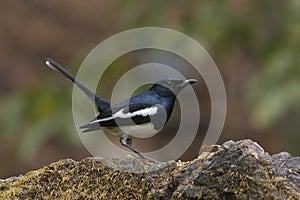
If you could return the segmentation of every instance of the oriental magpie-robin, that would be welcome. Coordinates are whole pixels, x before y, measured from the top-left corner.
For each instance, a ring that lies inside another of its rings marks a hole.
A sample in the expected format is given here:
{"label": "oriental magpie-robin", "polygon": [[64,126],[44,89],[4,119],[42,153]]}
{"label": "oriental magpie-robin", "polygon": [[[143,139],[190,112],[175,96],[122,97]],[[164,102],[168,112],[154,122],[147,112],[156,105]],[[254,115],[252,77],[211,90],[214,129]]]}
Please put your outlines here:
{"label": "oriental magpie-robin", "polygon": [[176,97],[176,96],[184,87],[197,82],[195,79],[182,80],[174,79],[166,79],[160,80],[153,84],[151,88],[143,93],[124,101],[116,104],[111,104],[91,91],[80,82],[60,65],[50,58],[46,58],[45,61],[46,65],[52,69],[58,72],[63,76],[78,86],[90,99],[94,103],[99,113],[92,121],[80,127],[83,133],[101,129],[104,131],[116,136],[120,137],[120,143],[134,152],[141,158],[145,158],[140,152],[132,146],[132,137],[150,137],[154,135],[163,128],[163,127],[169,119],[171,115]]}

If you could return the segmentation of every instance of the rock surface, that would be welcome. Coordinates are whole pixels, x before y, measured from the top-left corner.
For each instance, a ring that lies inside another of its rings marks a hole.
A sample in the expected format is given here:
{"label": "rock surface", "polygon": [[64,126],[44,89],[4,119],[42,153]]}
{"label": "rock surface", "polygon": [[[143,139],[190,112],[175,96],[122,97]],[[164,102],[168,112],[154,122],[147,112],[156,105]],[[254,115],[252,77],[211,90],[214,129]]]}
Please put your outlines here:
{"label": "rock surface", "polygon": [[256,143],[250,140],[229,141],[220,146],[216,145],[207,147],[197,159],[187,162],[180,162],[170,161],[164,163],[130,157],[121,159],[121,158],[102,159],[98,158],[87,158],[79,162],[69,159],[61,160],[35,171],[31,171],[23,176],[0,180],[0,199],[119,199],[300,199],[300,159],[284,152],[271,156],[267,153]]}

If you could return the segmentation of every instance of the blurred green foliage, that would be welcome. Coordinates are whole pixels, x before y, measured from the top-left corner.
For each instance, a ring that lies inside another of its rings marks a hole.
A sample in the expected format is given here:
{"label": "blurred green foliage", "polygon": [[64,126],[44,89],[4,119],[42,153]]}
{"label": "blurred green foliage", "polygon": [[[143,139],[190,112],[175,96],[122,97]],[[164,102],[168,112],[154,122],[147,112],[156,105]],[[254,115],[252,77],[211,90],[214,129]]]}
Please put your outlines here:
{"label": "blurred green foliage", "polygon": [[[269,44],[270,48],[269,49],[262,58],[262,68],[253,81],[250,92],[252,96],[251,99],[254,105],[251,117],[253,123],[257,128],[265,129],[281,121],[282,119],[287,118],[292,121],[289,116],[289,115],[293,118],[300,118],[300,71],[300,13],[298,12],[300,8],[300,1],[291,1],[287,6],[282,25],[280,35],[273,43]],[[295,113],[295,115],[291,115],[291,113]]]}
{"label": "blurred green foliage", "polygon": [[0,115],[1,139],[5,141],[5,145],[10,146],[13,153],[12,157],[16,156],[19,159],[27,159],[35,155],[40,146],[50,139],[55,134],[64,141],[68,141],[70,144],[78,142],[74,140],[74,134],[76,133],[73,126],[69,126],[72,124],[72,115],[70,102],[71,96],[70,90],[65,90],[60,88],[53,82],[45,85],[45,81],[41,84],[35,84],[21,92],[14,92],[6,96],[2,97],[0,108],[1,112]]}

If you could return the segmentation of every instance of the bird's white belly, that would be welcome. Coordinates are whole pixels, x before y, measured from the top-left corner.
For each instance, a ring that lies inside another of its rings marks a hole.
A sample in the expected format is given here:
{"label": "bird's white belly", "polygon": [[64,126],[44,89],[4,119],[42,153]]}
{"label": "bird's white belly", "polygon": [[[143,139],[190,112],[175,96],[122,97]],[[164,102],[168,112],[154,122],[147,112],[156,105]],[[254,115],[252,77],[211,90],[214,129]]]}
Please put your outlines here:
{"label": "bird's white belly", "polygon": [[146,123],[146,124],[130,126],[111,127],[108,127],[102,128],[107,130],[113,134],[119,136],[125,133],[126,134],[129,136],[140,138],[146,138],[154,136],[158,131],[154,129],[154,127],[152,123]]}

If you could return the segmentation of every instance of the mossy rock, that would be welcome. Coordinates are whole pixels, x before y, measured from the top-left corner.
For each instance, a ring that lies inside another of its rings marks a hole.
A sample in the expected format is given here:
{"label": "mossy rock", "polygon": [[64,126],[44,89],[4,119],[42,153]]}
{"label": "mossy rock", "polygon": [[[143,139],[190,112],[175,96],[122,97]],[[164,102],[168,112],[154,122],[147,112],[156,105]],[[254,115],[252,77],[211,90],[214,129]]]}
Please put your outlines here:
{"label": "mossy rock", "polygon": [[267,153],[256,143],[250,140],[243,140],[238,142],[229,141],[220,146],[216,145],[208,147],[195,160],[187,162],[158,162],[131,157],[102,159],[98,158],[86,158],[79,162],[71,159],[60,160],[38,170],[29,172],[23,176],[0,180],[0,199],[300,199],[300,158],[291,156],[287,153],[282,153],[271,156]]}

